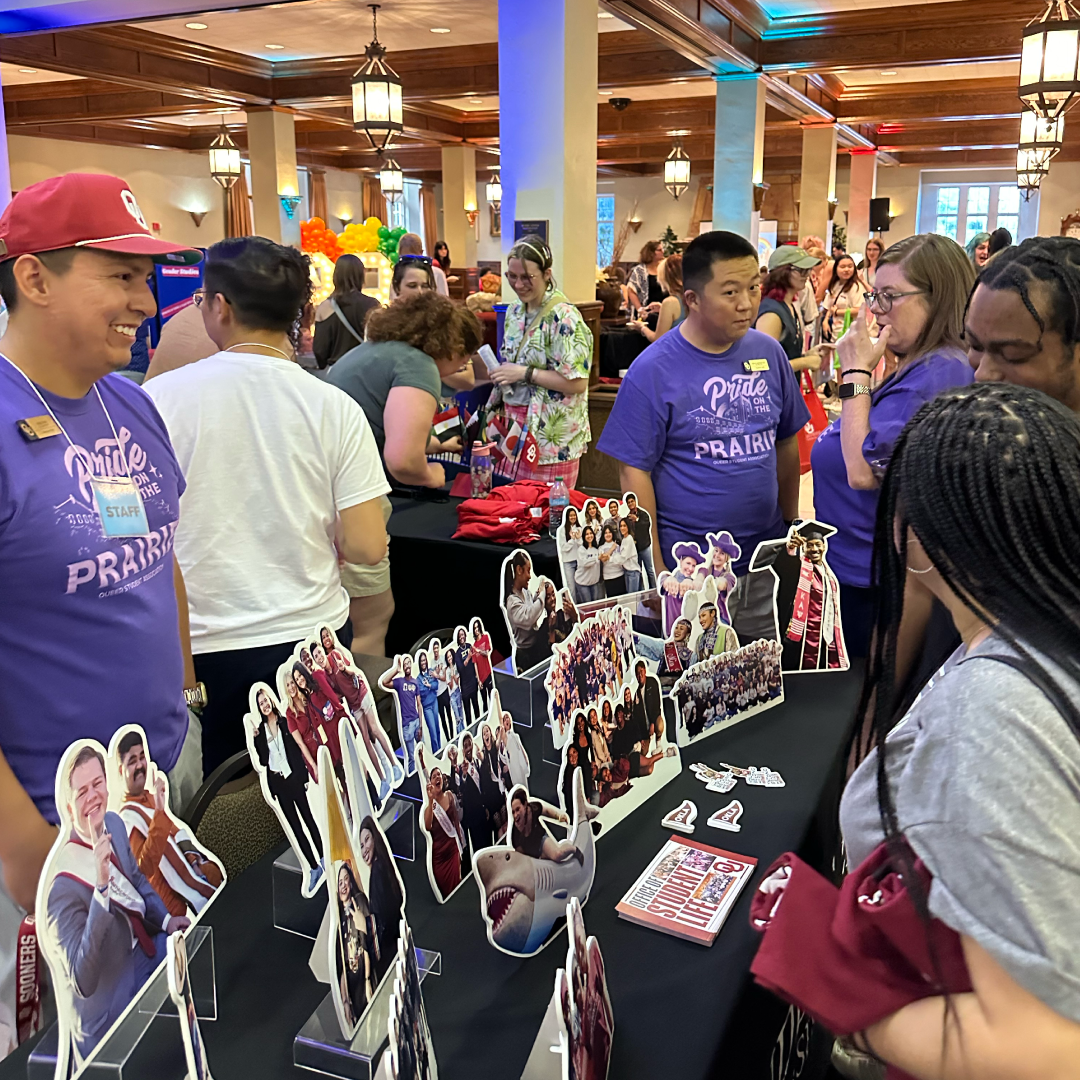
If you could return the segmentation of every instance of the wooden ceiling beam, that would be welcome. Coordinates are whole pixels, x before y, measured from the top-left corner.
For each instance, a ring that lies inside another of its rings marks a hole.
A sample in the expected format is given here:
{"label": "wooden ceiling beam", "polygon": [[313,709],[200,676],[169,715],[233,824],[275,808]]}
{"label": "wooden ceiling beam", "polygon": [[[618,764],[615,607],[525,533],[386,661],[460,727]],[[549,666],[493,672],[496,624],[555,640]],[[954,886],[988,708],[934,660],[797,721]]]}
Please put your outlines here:
{"label": "wooden ceiling beam", "polygon": [[214,102],[197,103],[193,99],[156,90],[139,91],[129,88],[120,88],[115,92],[76,97],[29,99],[11,99],[4,93],[5,117],[8,128],[30,125],[75,122],[105,122],[113,120],[159,118],[203,112],[210,113],[223,111],[223,106]]}
{"label": "wooden ceiling beam", "polygon": [[838,118],[846,123],[875,123],[899,121],[949,122],[1002,119],[1020,116],[1021,107],[1014,82],[1007,80],[991,80],[1005,85],[953,91],[947,83],[929,83],[917,87],[904,84],[886,88],[872,95],[843,95],[838,104]]}

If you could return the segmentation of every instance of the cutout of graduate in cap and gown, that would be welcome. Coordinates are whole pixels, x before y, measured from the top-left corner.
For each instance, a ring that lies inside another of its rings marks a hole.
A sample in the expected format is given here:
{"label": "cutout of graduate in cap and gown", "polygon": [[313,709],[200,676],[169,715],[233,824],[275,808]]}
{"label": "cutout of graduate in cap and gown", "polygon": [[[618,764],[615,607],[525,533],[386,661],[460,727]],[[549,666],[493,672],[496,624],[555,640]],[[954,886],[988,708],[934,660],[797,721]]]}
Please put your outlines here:
{"label": "cutout of graduate in cap and gown", "polygon": [[826,560],[828,538],[838,530],[812,518],[792,525],[784,539],[763,542],[758,545],[749,567],[750,572],[771,571],[774,577],[774,605],[777,616],[778,639],[783,647],[782,670],[786,673],[806,671],[846,670],[850,663],[845,644],[842,625],[839,582]]}

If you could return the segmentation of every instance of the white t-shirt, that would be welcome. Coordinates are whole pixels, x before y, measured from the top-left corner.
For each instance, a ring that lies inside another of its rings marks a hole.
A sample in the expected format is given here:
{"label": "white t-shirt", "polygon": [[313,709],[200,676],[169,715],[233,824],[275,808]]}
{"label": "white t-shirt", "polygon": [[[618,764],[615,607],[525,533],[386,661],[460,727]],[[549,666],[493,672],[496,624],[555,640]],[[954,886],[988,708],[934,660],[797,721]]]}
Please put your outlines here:
{"label": "white t-shirt", "polygon": [[382,496],[390,490],[372,432],[361,408],[349,395],[282,358],[242,352],[221,352],[153,379],[147,388],[166,424],[188,486],[181,501],[175,549],[185,580],[190,608],[192,651],[199,654],[296,641],[321,623],[335,629],[345,623],[349,599],[340,582],[334,536],[338,511]]}

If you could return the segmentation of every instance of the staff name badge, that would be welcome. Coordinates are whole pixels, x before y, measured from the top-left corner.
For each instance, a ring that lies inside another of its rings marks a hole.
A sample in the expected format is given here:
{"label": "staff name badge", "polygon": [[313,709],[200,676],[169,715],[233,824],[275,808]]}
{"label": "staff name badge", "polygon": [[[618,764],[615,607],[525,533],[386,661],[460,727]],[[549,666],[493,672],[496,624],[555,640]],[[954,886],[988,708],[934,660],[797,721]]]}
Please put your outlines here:
{"label": "staff name badge", "polygon": [[767,358],[758,358],[749,360],[744,362],[744,367],[746,371],[755,372],[766,371],[770,368]]}
{"label": "staff name badge", "polygon": [[135,483],[129,477],[93,477],[90,481],[104,536],[112,538],[147,536],[150,532],[142,498]]}

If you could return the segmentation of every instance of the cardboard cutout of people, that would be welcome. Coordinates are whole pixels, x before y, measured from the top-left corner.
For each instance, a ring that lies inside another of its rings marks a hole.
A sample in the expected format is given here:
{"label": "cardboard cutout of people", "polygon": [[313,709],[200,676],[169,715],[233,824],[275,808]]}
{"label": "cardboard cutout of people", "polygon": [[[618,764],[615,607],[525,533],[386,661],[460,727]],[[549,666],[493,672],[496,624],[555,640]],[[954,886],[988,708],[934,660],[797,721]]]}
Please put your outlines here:
{"label": "cardboard cutout of people", "polygon": [[[577,604],[604,598],[613,598],[636,593],[655,586],[655,574],[652,550],[651,517],[639,505],[635,494],[627,491],[621,500],[611,498],[601,505],[596,499],[588,499],[580,513],[572,506],[566,509],[557,536],[557,543],[563,584]],[[592,531],[592,545],[587,536],[583,545],[583,531],[586,526]],[[591,546],[597,547],[596,558],[591,553]]]}
{"label": "cardboard cutout of people", "polygon": [[778,620],[779,639],[783,647],[782,669],[786,673],[810,671],[846,670],[850,665],[843,634],[839,582],[826,561],[828,537],[837,531],[835,527],[810,519],[792,525],[784,539],[759,543],[749,566],[751,572],[771,571],[774,577],[774,602]]}
{"label": "cardboard cutout of people", "polygon": [[567,906],[568,945],[566,966],[557,970],[554,998],[560,1035],[560,1050],[562,1057],[562,1077],[566,1080],[606,1080],[609,1070],[614,1028],[614,1016],[607,987],[605,967],[597,939],[593,936],[586,938],[581,905],[573,898]]}
{"label": "cardboard cutout of people", "polygon": [[706,533],[707,547],[705,552],[694,542],[674,544],[672,548],[673,571],[664,571],[659,575],[657,591],[663,605],[663,627],[665,635],[670,636],[677,620],[688,613],[685,609],[685,601],[690,594],[701,591],[711,582],[710,599],[717,605],[719,622],[730,625],[731,619],[728,608],[728,601],[736,585],[736,578],[732,569],[733,562],[741,556],[741,548],[729,532]]}
{"label": "cardboard cutout of people", "polygon": [[[384,978],[392,971],[404,912],[405,890],[386,839],[376,819],[364,785],[350,792],[354,825],[351,829],[344,801],[337,784],[319,783],[318,790],[323,796],[324,837],[323,857],[330,890],[330,931],[327,940],[331,993],[343,1038],[352,1039]],[[328,748],[322,745],[317,753],[319,770],[329,775],[331,767]]]}
{"label": "cardboard cutout of people", "polygon": [[631,627],[631,613],[625,608],[618,606],[600,610],[583,622],[576,623],[566,640],[554,645],[551,664],[544,684],[547,691],[548,712],[554,748],[561,749],[569,737],[572,715],[605,697],[614,697],[619,693],[634,655],[634,639]]}
{"label": "cardboard cutout of people", "polygon": [[[479,889],[481,910],[487,929],[489,942],[499,950],[515,956],[536,955],[554,936],[569,898],[576,897],[582,905],[587,901],[594,879],[596,862],[591,820],[597,811],[587,803],[579,772],[574,784],[574,811],[572,817],[557,808],[531,796],[524,786],[515,787],[506,799],[510,822],[505,843],[473,853],[473,873]],[[547,821],[560,823],[569,835],[558,841],[547,828]]]}
{"label": "cardboard cutout of people", "polygon": [[[580,618],[568,589],[559,590],[549,578],[534,576],[531,556],[522,549],[515,549],[504,561],[501,568],[499,603],[505,619],[512,645],[512,662],[514,672],[521,675],[550,659],[553,645],[566,641]],[[599,554],[595,559],[599,567]]]}
{"label": "cardboard cutout of people", "polygon": [[724,652],[688,667],[673,686],[671,695],[676,704],[677,745],[684,747],[783,701],[784,694],[780,663],[781,647],[776,641],[761,639],[729,652]]}
{"label": "cardboard cutout of people", "polygon": [[419,969],[410,929],[403,920],[400,946],[395,971],[394,995],[390,1003],[388,1023],[389,1046],[383,1061],[382,1070],[388,1080],[437,1080],[438,1072],[433,1043],[422,996]]}
{"label": "cardboard cutout of people", "polygon": [[[208,910],[225,879],[219,863],[193,840],[189,852],[202,875],[211,865],[221,871],[221,882],[203,902],[192,901],[185,914],[173,914],[140,867],[121,811],[128,793],[121,783],[121,771],[109,767],[109,752],[95,740],[78,740],[66,749],[57,769],[54,796],[61,821],[57,836],[40,875],[36,898],[38,940],[56,996],[59,1034],[55,1076],[60,1080],[83,1068],[132,1007],[143,988],[166,957],[166,934],[185,931]],[[177,849],[188,862],[188,850],[180,846],[191,834],[182,821],[168,813],[168,825],[176,825]],[[160,775],[152,761],[146,761],[146,773],[156,797]],[[169,782],[162,776],[162,796],[167,807]],[[141,847],[145,862],[152,862],[145,842]],[[193,880],[197,879],[195,863],[189,862]]]}
{"label": "cardboard cutout of people", "polygon": [[560,807],[567,814],[573,808],[573,783],[579,770],[587,801],[598,810],[596,817],[602,836],[681,772],[681,763],[676,746],[668,740],[660,684],[656,676],[648,673],[645,661],[635,656],[619,691],[572,714],[570,737],[563,743],[559,785]]}
{"label": "cardboard cutout of people", "polygon": [[438,755],[429,756],[425,747],[416,748],[423,800],[419,821],[427,842],[427,874],[437,901],[444,903],[469,874],[472,853],[503,840],[508,822],[506,796],[517,785],[526,785],[532,767],[509,712],[502,710],[498,690],[491,694],[489,714],[474,733],[463,732]]}
{"label": "cardboard cutout of people", "polygon": [[169,935],[167,942],[167,980],[170,997],[177,1009],[187,1073],[186,1080],[212,1080],[207,1062],[204,1044],[199,1026],[189,974],[185,936],[178,932]]}

